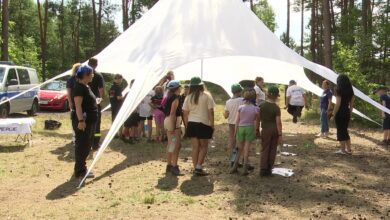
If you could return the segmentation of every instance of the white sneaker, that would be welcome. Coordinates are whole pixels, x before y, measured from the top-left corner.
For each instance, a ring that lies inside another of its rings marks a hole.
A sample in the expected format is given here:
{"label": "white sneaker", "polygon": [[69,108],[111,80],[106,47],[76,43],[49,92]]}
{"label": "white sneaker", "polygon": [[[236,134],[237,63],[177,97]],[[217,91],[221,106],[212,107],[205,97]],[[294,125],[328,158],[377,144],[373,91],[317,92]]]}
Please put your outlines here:
{"label": "white sneaker", "polygon": [[341,150],[338,150],[334,153],[338,154],[345,155],[347,154],[345,151]]}
{"label": "white sneaker", "polygon": [[322,133],[320,133],[315,136],[317,137],[324,137],[324,134]]}

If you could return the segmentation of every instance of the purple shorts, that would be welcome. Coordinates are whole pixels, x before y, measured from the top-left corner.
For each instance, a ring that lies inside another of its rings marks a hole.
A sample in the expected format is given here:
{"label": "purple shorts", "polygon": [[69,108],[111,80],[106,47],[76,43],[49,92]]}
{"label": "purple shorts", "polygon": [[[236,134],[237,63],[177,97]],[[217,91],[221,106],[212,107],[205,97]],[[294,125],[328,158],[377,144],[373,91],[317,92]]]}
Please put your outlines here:
{"label": "purple shorts", "polygon": [[153,116],[155,120],[156,125],[161,126],[165,125],[164,124],[165,115],[161,110],[157,109],[156,108],[153,112]]}

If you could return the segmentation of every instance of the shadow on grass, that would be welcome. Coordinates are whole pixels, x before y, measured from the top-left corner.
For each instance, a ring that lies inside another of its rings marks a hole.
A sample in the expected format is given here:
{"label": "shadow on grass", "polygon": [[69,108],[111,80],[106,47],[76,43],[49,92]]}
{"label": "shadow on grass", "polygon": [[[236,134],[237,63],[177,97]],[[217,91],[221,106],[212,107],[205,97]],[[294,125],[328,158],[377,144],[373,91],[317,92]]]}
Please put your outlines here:
{"label": "shadow on grass", "polygon": [[161,190],[164,191],[172,191],[174,189],[178,186],[178,178],[177,176],[169,175],[169,174],[162,177],[158,180],[158,184],[157,184],[156,188]]}
{"label": "shadow on grass", "polygon": [[27,144],[19,145],[14,145],[6,146],[0,145],[0,153],[10,153],[23,152],[24,150],[28,145],[28,142]]}
{"label": "shadow on grass", "polygon": [[[321,216],[327,218],[340,218],[340,216],[331,210],[341,207],[348,211],[352,207],[360,209],[360,213],[371,213],[378,218],[382,217],[371,211],[379,208],[373,200],[356,192],[367,190],[372,190],[384,195],[390,191],[386,184],[386,170],[375,171],[372,166],[378,166],[377,169],[389,167],[389,160],[386,156],[370,155],[338,156],[333,153],[334,149],[326,145],[317,146],[315,142],[316,136],[309,134],[285,134],[284,142],[296,146],[282,150],[299,154],[295,157],[282,157],[282,164],[276,167],[292,168],[295,174],[289,178],[278,176],[263,178],[258,175],[259,156],[254,156],[254,152],[251,152],[251,163],[255,161],[256,170],[246,178],[236,175],[230,175],[224,170],[221,175],[216,176],[216,180],[227,190],[234,193],[234,197],[229,203],[235,206],[237,212],[249,215],[254,212],[268,212],[266,206],[273,207],[279,206],[294,212],[301,212],[302,207],[310,206],[318,210],[319,213],[307,212],[303,215]],[[218,161],[227,156],[220,151],[211,152],[209,164]],[[217,166],[212,166],[213,173],[217,173],[221,168]],[[375,184],[367,185],[367,181],[374,181],[369,178],[375,178]],[[383,163],[373,164],[373,161],[379,161]],[[228,165],[223,165],[227,171]],[[223,136],[219,137],[223,142]]]}
{"label": "shadow on grass", "polygon": [[213,193],[214,191],[214,180],[213,180],[209,177],[197,177],[193,176],[190,180],[187,180],[182,183],[180,187],[181,192],[188,196],[192,196],[209,195]]}
{"label": "shadow on grass", "polygon": [[79,181],[78,180],[73,178],[74,179],[71,179],[58,186],[49,193],[47,194],[46,199],[49,200],[56,200],[63,199],[75,193],[79,190],[77,187],[79,183]]}

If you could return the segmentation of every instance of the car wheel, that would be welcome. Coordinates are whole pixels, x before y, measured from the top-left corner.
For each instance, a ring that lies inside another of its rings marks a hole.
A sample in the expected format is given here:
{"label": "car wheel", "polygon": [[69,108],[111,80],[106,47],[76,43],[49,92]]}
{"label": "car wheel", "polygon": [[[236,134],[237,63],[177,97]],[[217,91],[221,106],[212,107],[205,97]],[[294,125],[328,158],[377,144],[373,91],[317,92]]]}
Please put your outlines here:
{"label": "car wheel", "polygon": [[7,118],[9,113],[9,108],[7,104],[3,104],[5,105],[1,105],[0,108],[0,118]]}
{"label": "car wheel", "polygon": [[33,105],[32,103],[31,109],[27,111],[28,115],[31,116],[35,116],[38,111],[39,107],[38,105],[38,101],[36,100],[34,100]]}
{"label": "car wheel", "polygon": [[63,111],[66,112],[69,110],[69,104],[67,100],[66,100],[64,104]]}

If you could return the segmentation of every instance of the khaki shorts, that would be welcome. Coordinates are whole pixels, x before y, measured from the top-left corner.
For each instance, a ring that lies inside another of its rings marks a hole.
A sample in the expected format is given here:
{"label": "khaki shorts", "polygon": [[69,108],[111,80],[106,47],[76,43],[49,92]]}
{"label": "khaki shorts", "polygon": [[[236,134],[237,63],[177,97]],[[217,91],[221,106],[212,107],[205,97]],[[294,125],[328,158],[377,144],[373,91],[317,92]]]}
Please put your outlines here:
{"label": "khaki shorts", "polygon": [[176,117],[176,123],[175,127],[172,127],[171,116],[167,117],[166,117],[164,121],[164,128],[169,131],[173,131],[177,129],[180,129],[182,121],[182,118],[180,116]]}

